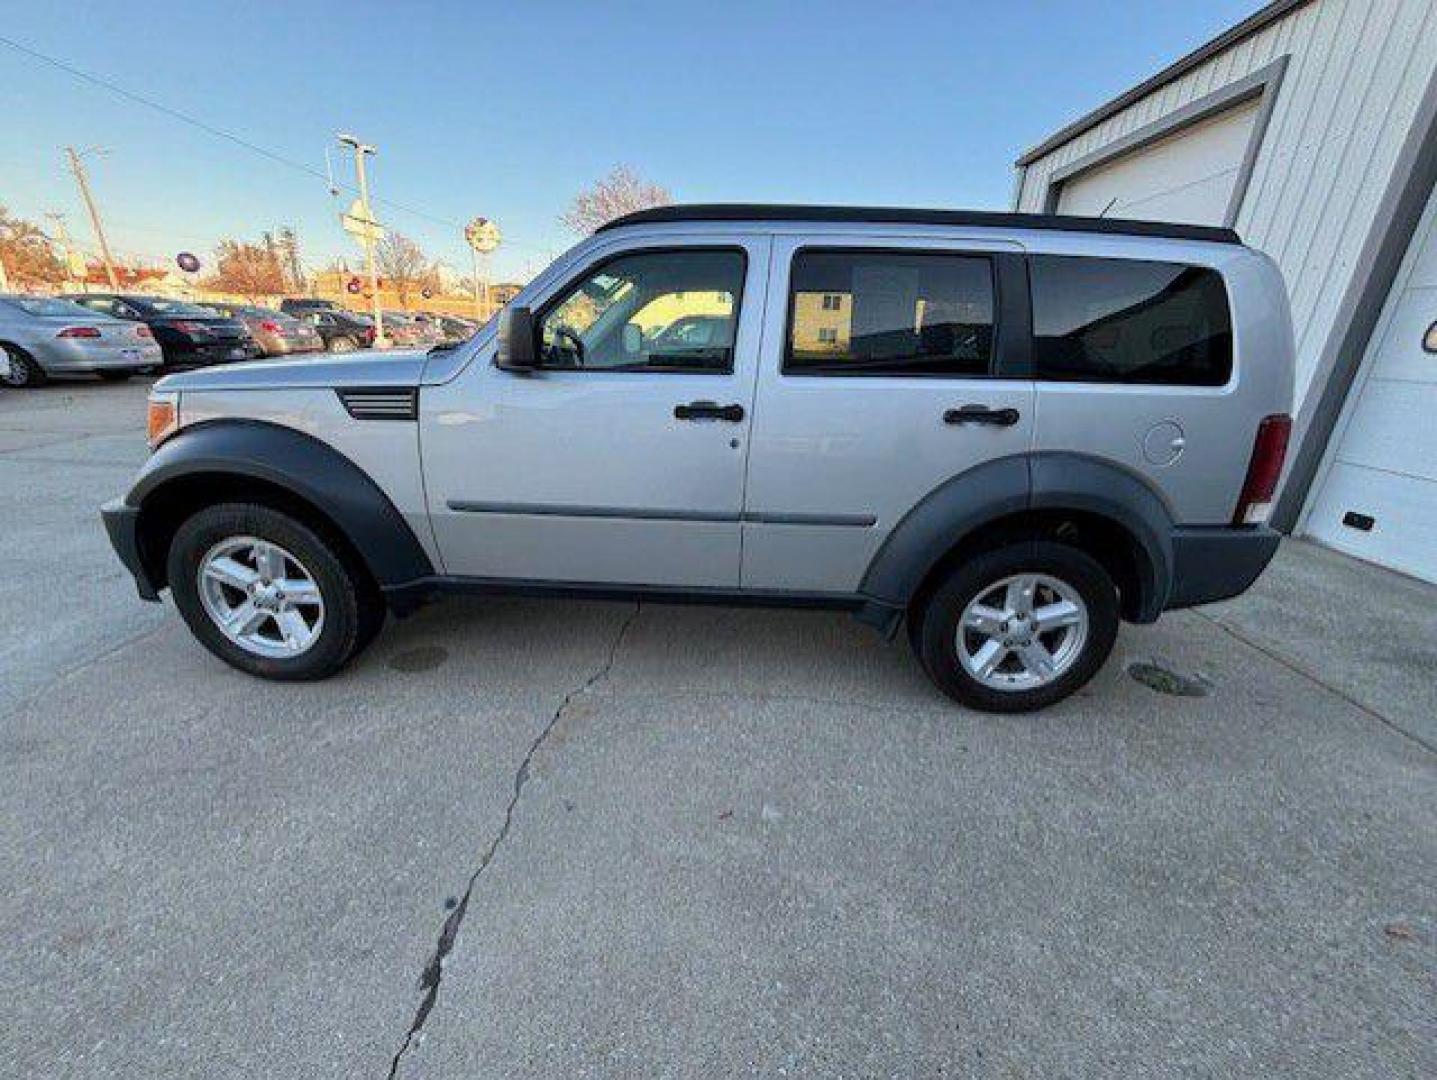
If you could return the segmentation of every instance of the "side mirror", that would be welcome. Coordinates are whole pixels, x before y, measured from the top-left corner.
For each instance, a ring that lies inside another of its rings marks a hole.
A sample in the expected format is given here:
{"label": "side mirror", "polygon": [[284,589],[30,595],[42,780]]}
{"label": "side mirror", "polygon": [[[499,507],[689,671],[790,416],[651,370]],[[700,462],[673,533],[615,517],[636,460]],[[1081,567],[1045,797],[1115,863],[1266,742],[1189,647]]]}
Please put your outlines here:
{"label": "side mirror", "polygon": [[506,372],[532,373],[538,366],[533,312],[529,307],[509,306],[501,311],[498,328],[498,352],[495,365]]}

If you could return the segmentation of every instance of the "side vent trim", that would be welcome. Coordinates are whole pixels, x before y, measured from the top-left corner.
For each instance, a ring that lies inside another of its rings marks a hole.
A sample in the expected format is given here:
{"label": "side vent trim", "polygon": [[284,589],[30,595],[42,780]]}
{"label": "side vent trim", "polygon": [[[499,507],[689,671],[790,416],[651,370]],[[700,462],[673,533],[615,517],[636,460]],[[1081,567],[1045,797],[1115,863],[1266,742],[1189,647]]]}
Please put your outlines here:
{"label": "side vent trim", "polygon": [[337,388],[336,393],[350,416],[358,420],[379,420],[416,421],[418,414],[418,387],[360,387],[356,388]]}

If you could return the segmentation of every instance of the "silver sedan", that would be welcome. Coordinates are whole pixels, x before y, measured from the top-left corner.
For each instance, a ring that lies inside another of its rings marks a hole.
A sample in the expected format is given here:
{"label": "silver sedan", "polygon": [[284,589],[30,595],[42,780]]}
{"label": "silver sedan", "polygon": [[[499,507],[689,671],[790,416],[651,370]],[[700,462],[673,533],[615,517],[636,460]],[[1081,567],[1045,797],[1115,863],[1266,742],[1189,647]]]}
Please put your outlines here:
{"label": "silver sedan", "polygon": [[64,299],[0,294],[0,384],[13,387],[30,387],[42,384],[52,375],[92,374],[116,382],[160,365],[163,360],[161,349],[146,325],[103,316]]}

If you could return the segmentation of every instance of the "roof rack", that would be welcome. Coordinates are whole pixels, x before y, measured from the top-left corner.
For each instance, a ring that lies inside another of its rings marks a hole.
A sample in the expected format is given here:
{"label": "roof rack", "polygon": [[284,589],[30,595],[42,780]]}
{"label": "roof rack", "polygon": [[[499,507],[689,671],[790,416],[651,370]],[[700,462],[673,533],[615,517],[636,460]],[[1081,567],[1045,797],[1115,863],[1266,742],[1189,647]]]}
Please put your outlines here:
{"label": "roof rack", "polygon": [[948,226],[1046,230],[1153,237],[1235,244],[1241,242],[1236,232],[1230,228],[1147,221],[1060,215],[981,211],[866,207],[764,204],[693,204],[665,206],[633,212],[600,226],[600,232],[637,224],[713,221],[803,221],[943,225]]}

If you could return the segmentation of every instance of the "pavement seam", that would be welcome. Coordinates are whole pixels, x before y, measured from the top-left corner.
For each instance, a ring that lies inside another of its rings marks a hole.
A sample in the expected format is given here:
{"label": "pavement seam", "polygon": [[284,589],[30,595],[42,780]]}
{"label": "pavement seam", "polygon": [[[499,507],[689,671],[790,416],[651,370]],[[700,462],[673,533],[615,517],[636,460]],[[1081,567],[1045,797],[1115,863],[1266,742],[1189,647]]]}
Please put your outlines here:
{"label": "pavement seam", "polygon": [[116,655],[169,629],[171,624],[167,621],[159,625],[121,640],[29,691],[11,705],[0,711],[0,719],[13,716],[56,689],[72,681],[83,673]]}
{"label": "pavement seam", "polygon": [[580,684],[567,692],[543,728],[533,740],[515,772],[512,791],[500,827],[481,856],[458,903],[445,919],[433,952],[420,977],[419,985],[423,995],[401,1045],[393,1056],[388,1074],[389,1080],[396,1080],[404,1056],[420,1033],[438,1000],[445,960],[455,944],[470,901],[479,879],[493,862],[511,830],[517,808],[528,781],[532,762],[576,700],[608,677],[612,670],[625,637],[641,611],[641,603],[636,602],[613,638],[604,662]]}
{"label": "pavement seam", "polygon": [[1398,723],[1340,688],[1331,684],[1296,661],[1284,656],[1273,648],[1253,639],[1221,620],[1196,609],[1192,609],[1192,613],[1225,633],[1229,636],[1349,704],[1370,718],[1430,753],[1437,756],[1437,746],[1417,734],[1407,730]]}

